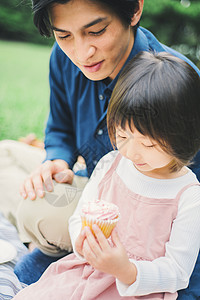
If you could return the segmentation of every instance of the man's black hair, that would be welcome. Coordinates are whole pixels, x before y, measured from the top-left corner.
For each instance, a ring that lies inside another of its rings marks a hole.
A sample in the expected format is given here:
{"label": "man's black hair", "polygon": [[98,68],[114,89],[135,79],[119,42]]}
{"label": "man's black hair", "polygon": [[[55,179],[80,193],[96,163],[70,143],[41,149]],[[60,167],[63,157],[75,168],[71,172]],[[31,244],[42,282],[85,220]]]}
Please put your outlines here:
{"label": "man's black hair", "polygon": [[[32,0],[32,7],[34,16],[33,20],[35,25],[38,29],[41,35],[48,37],[52,36],[52,28],[49,17],[49,10],[53,5],[58,4],[65,4],[74,0],[56,0],[58,1],[52,0]],[[134,13],[138,8],[139,2],[139,0],[91,0],[91,1],[104,4],[106,6],[117,14],[122,21],[126,26],[130,25],[132,17],[133,17]]]}

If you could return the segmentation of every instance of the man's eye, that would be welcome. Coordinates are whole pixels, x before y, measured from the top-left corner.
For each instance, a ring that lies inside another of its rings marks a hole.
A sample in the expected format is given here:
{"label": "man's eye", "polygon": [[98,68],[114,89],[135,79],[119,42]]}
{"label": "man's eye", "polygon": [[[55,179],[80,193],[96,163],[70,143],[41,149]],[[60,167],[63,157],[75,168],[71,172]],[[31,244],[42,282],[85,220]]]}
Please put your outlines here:
{"label": "man's eye", "polygon": [[71,35],[67,35],[63,36],[58,36],[59,39],[63,40],[69,37]]}
{"label": "man's eye", "polygon": [[100,35],[106,31],[107,26],[104,27],[104,28],[99,31],[95,31],[97,32],[90,31],[90,34],[95,35]]}

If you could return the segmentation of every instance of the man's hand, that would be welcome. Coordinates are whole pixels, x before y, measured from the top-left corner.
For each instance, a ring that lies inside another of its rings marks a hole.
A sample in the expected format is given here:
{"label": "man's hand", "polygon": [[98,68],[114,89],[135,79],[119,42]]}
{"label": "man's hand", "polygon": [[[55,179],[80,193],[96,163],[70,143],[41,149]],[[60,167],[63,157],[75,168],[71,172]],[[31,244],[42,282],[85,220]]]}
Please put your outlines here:
{"label": "man's hand", "polygon": [[83,243],[83,248],[82,250],[84,258],[86,259],[88,263],[98,270],[112,275],[119,280],[125,284],[130,285],[136,281],[137,271],[136,266],[130,262],[128,256],[124,247],[120,241],[115,228],[112,232],[111,237],[113,245],[111,245],[97,225],[93,225],[93,230],[95,234],[95,238],[88,226],[84,228],[86,237]]}
{"label": "man's hand", "polygon": [[51,161],[49,160],[45,162],[41,165],[25,179],[24,183],[22,184],[20,188],[20,193],[21,195],[25,200],[28,196],[33,201],[36,197],[37,194],[40,198],[43,198],[45,194],[43,186],[43,183],[48,192],[54,191],[53,190],[53,183],[52,179],[55,179],[56,182],[61,183],[67,183],[72,184],[74,174],[72,170],[70,170],[68,164],[63,160],[58,159],[58,160]]}

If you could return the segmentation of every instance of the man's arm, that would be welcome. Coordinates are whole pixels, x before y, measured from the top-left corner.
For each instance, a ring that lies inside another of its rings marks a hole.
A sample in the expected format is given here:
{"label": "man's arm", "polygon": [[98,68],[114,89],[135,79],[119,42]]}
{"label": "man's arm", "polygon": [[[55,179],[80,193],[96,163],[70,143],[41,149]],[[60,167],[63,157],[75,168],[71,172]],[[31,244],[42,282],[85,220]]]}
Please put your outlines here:
{"label": "man's arm", "polygon": [[63,72],[63,66],[66,67],[67,59],[66,55],[61,51],[57,44],[54,45],[50,60],[50,72],[49,76],[50,86],[50,111],[45,132],[45,142],[46,158],[42,165],[32,172],[25,180],[20,189],[20,193],[24,199],[28,197],[33,200],[36,198],[36,193],[40,198],[44,197],[44,185],[48,192],[53,191],[53,184],[52,179],[54,179],[58,182],[66,182],[71,184],[73,179],[73,172],[70,170],[73,166],[77,158],[78,154],[76,150],[75,134],[73,128],[73,112],[71,112],[68,103],[68,94],[65,86],[64,85],[63,76],[67,76]]}

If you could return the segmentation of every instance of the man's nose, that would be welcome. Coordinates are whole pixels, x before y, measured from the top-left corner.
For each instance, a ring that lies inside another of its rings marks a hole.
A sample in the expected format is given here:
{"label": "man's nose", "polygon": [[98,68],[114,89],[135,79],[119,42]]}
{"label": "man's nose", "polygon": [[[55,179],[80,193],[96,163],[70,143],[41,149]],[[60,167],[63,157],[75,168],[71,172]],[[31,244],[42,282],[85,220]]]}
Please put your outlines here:
{"label": "man's nose", "polygon": [[94,55],[95,51],[95,47],[83,39],[78,38],[74,43],[74,48],[77,61],[82,65],[86,64],[93,55]]}

